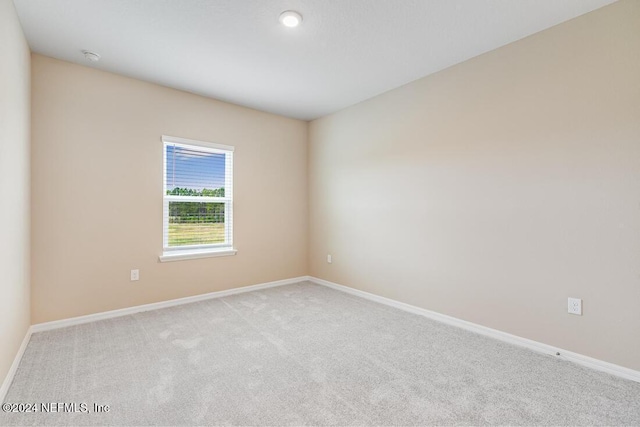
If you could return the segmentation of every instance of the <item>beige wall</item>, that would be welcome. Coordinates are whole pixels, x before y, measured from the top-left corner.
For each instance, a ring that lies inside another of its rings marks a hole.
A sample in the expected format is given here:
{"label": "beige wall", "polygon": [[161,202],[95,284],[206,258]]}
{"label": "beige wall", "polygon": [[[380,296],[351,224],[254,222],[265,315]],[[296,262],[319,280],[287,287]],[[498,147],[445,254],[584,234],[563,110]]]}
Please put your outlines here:
{"label": "beige wall", "polygon": [[[299,276],[307,274],[307,123],[245,108],[37,55],[32,55],[33,112],[32,203],[33,238],[32,257],[32,322],[37,323]],[[162,250],[162,134],[235,145],[234,166],[234,242],[238,252],[236,256],[158,263],[158,256]],[[130,282],[129,276],[132,268],[140,268],[140,282]]]}
{"label": "beige wall", "polygon": [[0,240],[0,384],[4,380],[30,324],[29,241],[29,156],[30,148],[29,139],[30,117],[30,53],[11,0],[0,0],[0,196],[0,223],[3,227]]}
{"label": "beige wall", "polygon": [[[310,273],[315,276],[639,370],[640,366],[640,53],[640,1],[625,0],[481,56],[311,123],[310,130]],[[567,297],[583,298],[584,315],[580,317],[567,314]],[[326,254],[333,254],[333,264],[326,264]]]}

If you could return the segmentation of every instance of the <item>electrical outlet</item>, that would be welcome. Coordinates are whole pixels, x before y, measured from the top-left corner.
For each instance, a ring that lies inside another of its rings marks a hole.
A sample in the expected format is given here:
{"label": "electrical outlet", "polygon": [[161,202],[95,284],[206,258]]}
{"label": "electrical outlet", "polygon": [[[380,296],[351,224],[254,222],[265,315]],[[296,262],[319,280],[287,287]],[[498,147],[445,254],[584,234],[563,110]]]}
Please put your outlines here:
{"label": "electrical outlet", "polygon": [[332,263],[332,256],[333,255],[329,254],[327,256],[327,263]]}
{"label": "electrical outlet", "polygon": [[139,270],[137,269],[132,269],[130,275],[130,280],[133,281],[138,281],[139,279]]}
{"label": "electrical outlet", "polygon": [[568,312],[569,314],[582,315],[582,300],[577,298],[568,298]]}

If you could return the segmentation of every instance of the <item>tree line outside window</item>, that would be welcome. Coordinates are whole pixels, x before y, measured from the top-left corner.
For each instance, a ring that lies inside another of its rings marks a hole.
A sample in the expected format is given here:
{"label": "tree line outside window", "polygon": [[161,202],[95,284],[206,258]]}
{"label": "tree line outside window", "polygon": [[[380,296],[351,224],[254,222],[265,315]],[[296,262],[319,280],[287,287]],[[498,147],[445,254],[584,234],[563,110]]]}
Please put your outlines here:
{"label": "tree line outside window", "polygon": [[[190,201],[186,202],[171,201],[169,204],[169,223],[178,224],[217,223],[224,223],[225,215],[225,202],[194,202]],[[167,195],[205,197],[224,197],[225,193],[224,188],[198,190],[194,189],[177,187],[167,191]]]}

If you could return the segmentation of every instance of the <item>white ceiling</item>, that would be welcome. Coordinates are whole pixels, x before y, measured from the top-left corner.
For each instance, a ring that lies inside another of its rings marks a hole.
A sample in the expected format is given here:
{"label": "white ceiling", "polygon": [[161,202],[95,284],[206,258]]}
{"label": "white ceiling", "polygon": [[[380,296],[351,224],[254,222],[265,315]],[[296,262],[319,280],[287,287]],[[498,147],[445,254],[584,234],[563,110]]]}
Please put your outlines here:
{"label": "white ceiling", "polygon": [[[320,117],[608,4],[614,0],[14,0],[29,44],[34,52],[250,107],[305,120]],[[304,17],[302,25],[293,30],[278,23],[279,12],[289,9],[299,11]],[[83,48],[103,55],[99,63],[91,64],[82,56]]]}

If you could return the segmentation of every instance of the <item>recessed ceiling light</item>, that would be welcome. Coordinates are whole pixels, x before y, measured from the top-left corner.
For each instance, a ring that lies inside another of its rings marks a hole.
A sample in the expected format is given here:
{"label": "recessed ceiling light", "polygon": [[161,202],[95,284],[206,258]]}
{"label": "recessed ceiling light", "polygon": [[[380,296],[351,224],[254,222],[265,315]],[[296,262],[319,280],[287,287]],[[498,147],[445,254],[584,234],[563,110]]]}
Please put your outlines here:
{"label": "recessed ceiling light", "polygon": [[90,51],[84,50],[82,52],[86,59],[92,62],[96,62],[100,60],[101,56],[98,54]]}
{"label": "recessed ceiling light", "polygon": [[289,10],[281,13],[279,17],[279,21],[285,26],[290,27],[297,27],[302,21],[302,15],[295,11]]}

